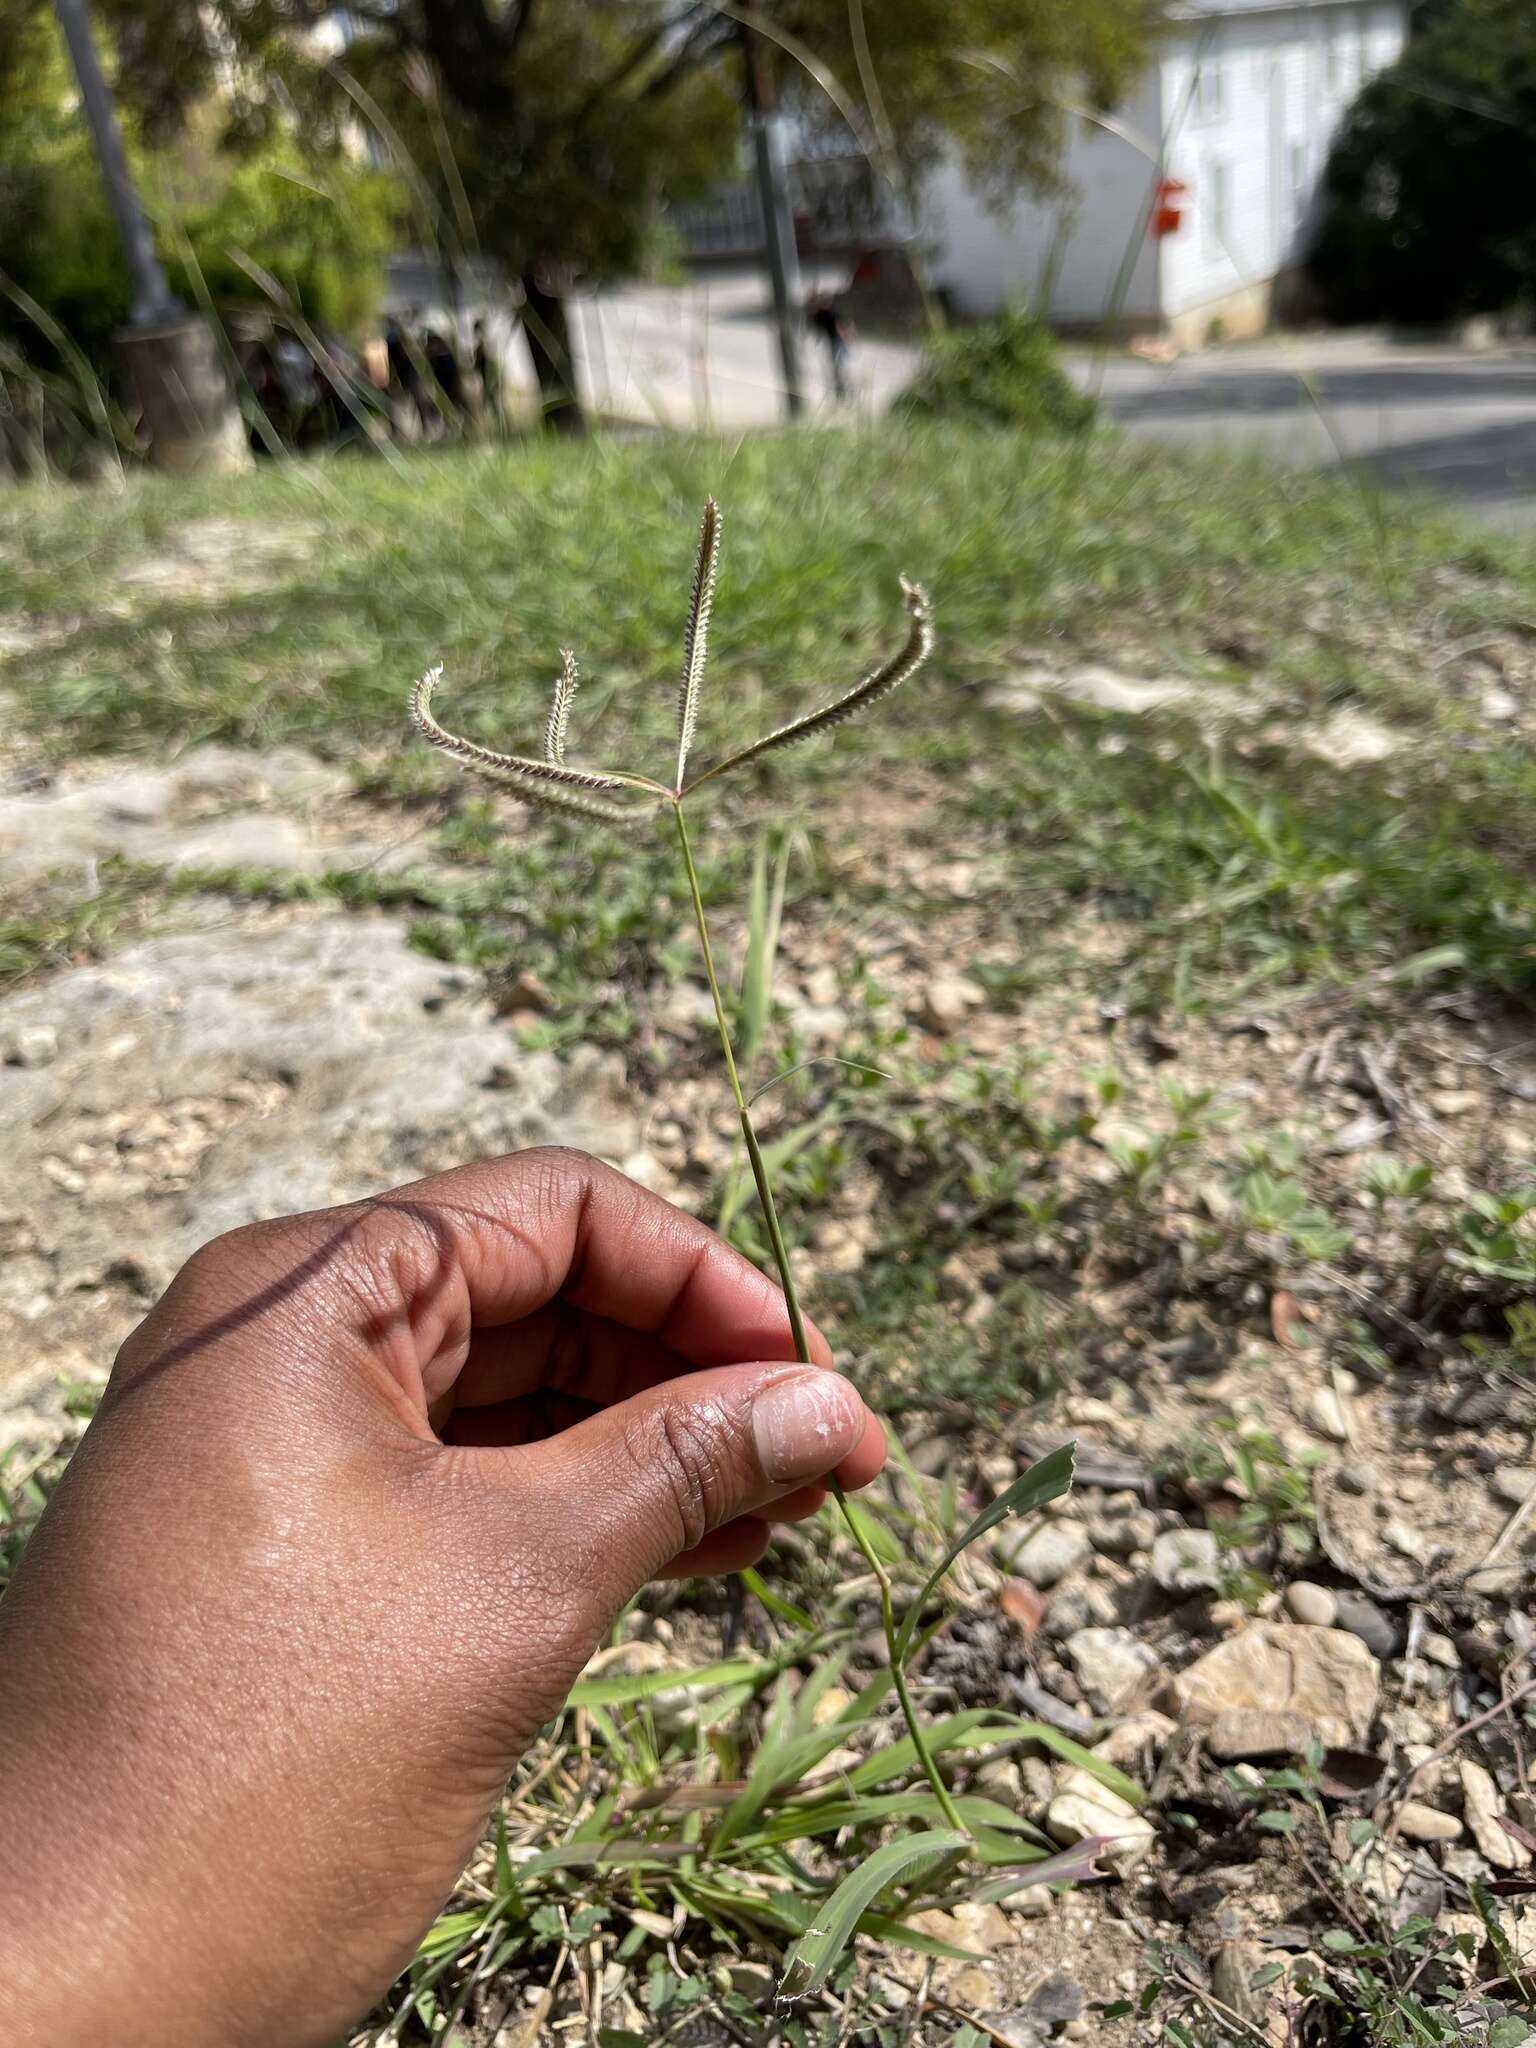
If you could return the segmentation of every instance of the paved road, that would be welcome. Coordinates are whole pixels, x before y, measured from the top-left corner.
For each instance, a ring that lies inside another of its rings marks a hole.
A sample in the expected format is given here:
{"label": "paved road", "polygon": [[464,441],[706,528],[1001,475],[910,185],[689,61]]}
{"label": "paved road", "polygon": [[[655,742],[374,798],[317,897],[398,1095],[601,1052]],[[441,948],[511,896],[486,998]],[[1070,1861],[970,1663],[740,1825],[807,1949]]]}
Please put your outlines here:
{"label": "paved road", "polygon": [[[1323,464],[1357,460],[1388,481],[1428,488],[1493,521],[1536,527],[1536,349],[1500,349],[1483,355],[1450,348],[1400,345],[1368,335],[1328,335],[1262,342],[1194,353],[1162,366],[1116,351],[1102,358],[1086,350],[1068,355],[1075,376],[1101,391],[1108,408],[1130,431],[1176,442],[1262,447],[1282,460]],[[577,326],[590,390],[604,406],[621,417],[732,428],[771,424],[782,417],[781,378],[761,282],[751,275],[729,274],[674,288],[636,287],[580,303]],[[917,353],[906,345],[861,337],[855,345],[853,410],[882,411],[912,372]],[[832,416],[824,358],[808,332],[802,339],[806,384],[813,416]]]}
{"label": "paved road", "polygon": [[1287,461],[1310,463],[1358,462],[1390,484],[1410,484],[1452,497],[1478,516],[1536,529],[1536,349],[1501,349],[1482,354],[1444,347],[1405,346],[1367,335],[1331,335],[1262,342],[1192,354],[1164,367],[1117,353],[1100,364],[1080,367],[1080,375],[1100,378],[1106,406],[1132,431],[1174,441],[1261,447]]}

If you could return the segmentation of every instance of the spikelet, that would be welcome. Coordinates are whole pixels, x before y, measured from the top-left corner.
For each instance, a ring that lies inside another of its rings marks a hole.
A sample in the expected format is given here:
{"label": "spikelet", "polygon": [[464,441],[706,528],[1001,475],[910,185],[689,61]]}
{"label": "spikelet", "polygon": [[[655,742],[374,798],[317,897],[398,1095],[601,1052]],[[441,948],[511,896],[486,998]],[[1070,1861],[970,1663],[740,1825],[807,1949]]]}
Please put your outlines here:
{"label": "spikelet", "polygon": [[707,641],[719,556],[721,518],[716,500],[709,498],[703,511],[684,638],[683,663],[678,699],[678,747],[675,788],[681,791],[689,754],[696,729],[700,694],[707,657]]}

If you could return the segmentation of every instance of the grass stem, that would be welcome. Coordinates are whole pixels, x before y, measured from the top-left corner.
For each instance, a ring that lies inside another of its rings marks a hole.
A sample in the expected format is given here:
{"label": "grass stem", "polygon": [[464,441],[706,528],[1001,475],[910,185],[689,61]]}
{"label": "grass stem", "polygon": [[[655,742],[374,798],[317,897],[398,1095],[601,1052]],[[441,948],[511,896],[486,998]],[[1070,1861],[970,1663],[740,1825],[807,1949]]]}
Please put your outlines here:
{"label": "grass stem", "polygon": [[[674,801],[674,814],[722,1050],[761,1209],[786,1302],[797,1359],[812,1364],[803,1315],[768,1176],[739,1075],[709,935],[705,911],[681,802]],[[829,1483],[853,1538],[876,1579],[893,1686],[917,1757],[947,1825],[964,1834],[969,1832],[937,1767],[909,1691],[898,1636],[891,1577],[854,1514],[840,1483],[833,1477]]]}

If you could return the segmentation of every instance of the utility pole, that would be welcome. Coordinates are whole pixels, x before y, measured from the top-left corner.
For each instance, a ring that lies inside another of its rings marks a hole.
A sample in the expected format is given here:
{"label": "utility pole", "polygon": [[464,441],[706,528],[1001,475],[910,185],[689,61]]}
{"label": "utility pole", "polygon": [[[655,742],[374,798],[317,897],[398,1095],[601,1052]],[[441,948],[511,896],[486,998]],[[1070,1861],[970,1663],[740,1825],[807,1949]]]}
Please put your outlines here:
{"label": "utility pole", "polygon": [[765,250],[772,288],[775,321],[788,418],[799,418],[805,409],[798,346],[803,315],[793,215],[788,188],[780,117],[776,109],[763,39],[751,25],[743,21],[741,32],[749,126],[752,138]]}
{"label": "utility pole", "polygon": [[56,14],[73,64],[105,191],[115,219],[134,295],[127,325],[115,336],[142,407],[151,460],[166,468],[236,470],[248,465],[249,455],[212,332],[172,293],[132,179],[110,89],[101,68],[84,0],[53,0]]}

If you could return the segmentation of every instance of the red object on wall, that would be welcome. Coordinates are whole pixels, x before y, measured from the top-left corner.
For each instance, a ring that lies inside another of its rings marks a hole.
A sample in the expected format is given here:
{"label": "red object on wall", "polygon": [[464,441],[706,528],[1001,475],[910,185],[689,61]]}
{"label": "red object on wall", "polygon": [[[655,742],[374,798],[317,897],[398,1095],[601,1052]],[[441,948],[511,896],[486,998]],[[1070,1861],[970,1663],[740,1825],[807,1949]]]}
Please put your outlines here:
{"label": "red object on wall", "polygon": [[1184,203],[1187,197],[1187,187],[1181,180],[1161,179],[1155,189],[1148,230],[1152,238],[1161,239],[1178,231],[1182,223]]}

